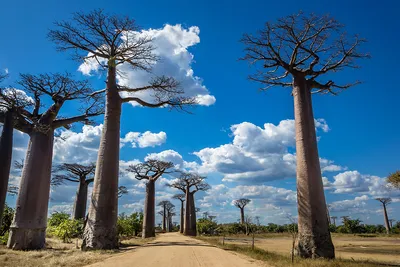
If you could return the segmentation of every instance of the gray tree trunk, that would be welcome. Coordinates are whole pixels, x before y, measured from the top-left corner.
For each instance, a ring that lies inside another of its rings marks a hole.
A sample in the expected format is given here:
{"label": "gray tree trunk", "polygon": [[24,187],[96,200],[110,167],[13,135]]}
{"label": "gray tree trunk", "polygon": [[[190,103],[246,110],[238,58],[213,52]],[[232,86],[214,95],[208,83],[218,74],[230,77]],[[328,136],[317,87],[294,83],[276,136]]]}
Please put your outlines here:
{"label": "gray tree trunk", "polygon": [[241,224],[245,224],[244,210],[244,206],[243,208],[240,208],[241,218]]}
{"label": "gray tree trunk", "polygon": [[190,206],[191,204],[190,211],[190,236],[196,236],[197,234],[196,217],[195,204],[194,197],[194,193],[190,193]]}
{"label": "gray tree trunk", "polygon": [[118,187],[119,165],[120,127],[121,108],[122,102],[117,89],[116,82],[116,75],[115,62],[110,62],[108,68],[106,101],[106,106],[104,118],[104,122],[98,155],[94,181],[93,191],[88,214],[88,218],[83,237],[82,250],[97,249],[113,249],[118,248],[117,224],[118,208]]}
{"label": "gray tree trunk", "polygon": [[180,217],[180,233],[183,233],[184,223],[184,203],[185,202],[181,201]]}
{"label": "gray tree trunk", "polygon": [[13,112],[9,110],[5,113],[5,118],[0,139],[0,226],[2,222],[2,217],[5,205],[5,201],[7,193],[10,172],[11,166],[12,157],[13,137],[13,125],[14,121],[13,116]]}
{"label": "gray tree trunk", "polygon": [[163,208],[163,215],[162,222],[163,222],[162,226],[162,230],[165,232],[167,231],[166,226],[166,207],[164,203]]}
{"label": "gray tree trunk", "polygon": [[14,219],[10,229],[10,234],[7,247],[17,250],[33,250],[45,248],[45,234],[47,222],[48,205],[50,189],[51,173],[54,133],[51,128],[47,133],[35,132],[31,133],[25,161],[22,173],[18,197],[16,204],[16,211]]}
{"label": "gray tree trunk", "polygon": [[149,180],[146,185],[146,194],[144,208],[143,228],[142,233],[142,238],[156,237],[155,236],[155,182],[151,180]]}
{"label": "gray tree trunk", "polygon": [[389,222],[388,216],[387,213],[386,205],[385,203],[381,203],[383,204],[384,217],[385,221],[386,233],[389,234],[390,234],[390,227],[391,229]]}
{"label": "gray tree trunk", "polygon": [[89,184],[85,181],[80,181],[78,189],[76,193],[76,197],[74,205],[73,218],[77,220],[84,219],[85,219],[86,215],[87,196],[88,192],[88,186]]}
{"label": "gray tree trunk", "polygon": [[327,209],[325,199],[320,166],[312,106],[311,92],[304,77],[294,78],[294,85],[293,89],[295,116],[296,138],[297,172],[297,189],[298,211],[298,227],[297,252],[301,257],[310,258],[316,258],[320,257],[327,258],[335,258],[334,246],[332,242],[327,219]]}
{"label": "gray tree trunk", "polygon": [[189,187],[188,189],[187,187],[185,195],[186,194],[185,200],[186,202],[185,212],[184,225],[184,235],[191,235],[191,226],[190,222],[191,212],[191,205]]}

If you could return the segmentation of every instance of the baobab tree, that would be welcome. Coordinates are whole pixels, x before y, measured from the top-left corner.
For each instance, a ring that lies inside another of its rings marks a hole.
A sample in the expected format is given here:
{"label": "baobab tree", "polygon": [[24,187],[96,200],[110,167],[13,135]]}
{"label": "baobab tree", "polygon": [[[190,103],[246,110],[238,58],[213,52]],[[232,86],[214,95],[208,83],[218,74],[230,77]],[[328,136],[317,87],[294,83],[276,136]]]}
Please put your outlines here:
{"label": "baobab tree", "polygon": [[345,84],[340,84],[331,80],[323,80],[323,76],[333,78],[332,74],[348,68],[357,68],[356,60],[369,57],[369,55],[360,52],[360,46],[366,41],[356,36],[348,38],[343,30],[343,26],[330,16],[307,15],[301,13],[281,18],[274,23],[267,22],[264,28],[255,35],[245,34],[241,40],[245,47],[245,55],[241,60],[247,60],[252,65],[258,67],[257,72],[250,75],[248,79],[263,84],[262,90],[266,90],[274,86],[291,87],[294,100],[296,137],[297,177],[298,226],[297,252],[301,257],[312,258],[335,258],[334,248],[329,231],[327,219],[325,198],[323,188],[312,105],[312,94],[328,94],[335,95],[341,91],[359,83],[358,81]]}
{"label": "baobab tree", "polygon": [[64,183],[66,181],[78,183],[78,189],[76,195],[73,212],[73,218],[77,220],[85,218],[86,214],[86,208],[88,188],[89,184],[93,182],[93,178],[95,170],[95,166],[93,163],[88,165],[83,165],[75,163],[74,164],[64,163],[55,167],[53,171],[58,174],[54,175],[54,179],[60,183]]}
{"label": "baobab tree", "polygon": [[167,230],[166,225],[167,227],[167,213],[166,208],[170,201],[166,200],[162,201],[161,200],[158,204],[159,207],[160,205],[162,209],[159,213],[161,216],[162,214],[162,230],[165,231]]}
{"label": "baobab tree", "polygon": [[389,174],[389,176],[387,178],[387,182],[395,188],[400,189],[400,171],[396,171],[396,172]]}
{"label": "baobab tree", "polygon": [[390,227],[391,228],[393,228],[393,222],[397,221],[394,219],[389,219]]}
{"label": "baobab tree", "polygon": [[199,174],[195,173],[181,172],[177,180],[170,184],[169,185],[170,187],[180,189],[185,195],[186,207],[185,207],[184,230],[184,235],[195,236],[197,235],[196,226],[196,211],[194,198],[194,194],[199,191],[206,191],[210,189],[210,185],[204,181],[206,177],[200,176]]}
{"label": "baobab tree", "polygon": [[333,224],[336,228],[336,221],[337,217],[336,216],[332,216],[331,219],[333,220]]}
{"label": "baobab tree", "polygon": [[[70,74],[45,74],[37,75],[21,74],[18,83],[26,93],[33,95],[33,110],[23,109],[18,110],[20,121],[15,125],[16,129],[29,135],[29,143],[24,163],[16,205],[16,211],[11,228],[7,247],[20,250],[42,249],[45,245],[45,235],[51,178],[51,170],[53,151],[54,131],[60,127],[69,128],[71,124],[78,122],[89,122],[89,117],[96,116],[102,113],[101,104],[91,97],[92,91],[87,81],[75,81]],[[80,101],[82,105],[80,115],[65,118],[60,112],[65,103],[73,100]]]}
{"label": "baobab tree", "polygon": [[[71,51],[75,59],[86,62],[97,62],[100,70],[105,70],[107,73],[106,88],[95,93],[100,94],[105,93],[106,105],[103,127],[98,155],[92,198],[89,210],[88,222],[84,231],[82,249],[111,249],[119,247],[116,228],[118,203],[117,198],[118,174],[119,170],[120,128],[120,121],[122,104],[129,102],[135,103],[141,106],[153,108],[168,106],[170,108],[184,109],[184,106],[194,104],[194,98],[183,97],[184,91],[174,78],[162,76],[153,78],[147,85],[135,88],[117,85],[117,74],[122,64],[133,69],[149,71],[158,58],[154,52],[151,36],[146,36],[138,32],[139,29],[134,20],[127,17],[106,14],[101,10],[95,10],[87,14],[75,12],[71,21],[63,21],[55,23],[56,29],[49,32],[49,38],[55,42],[59,51]],[[154,100],[148,102],[141,98],[139,93],[149,92]]]}
{"label": "baobab tree", "polygon": [[174,205],[170,202],[168,202],[165,207],[166,208],[166,212],[167,228],[167,232],[171,232],[172,224],[172,217],[175,216],[175,205]]}
{"label": "baobab tree", "polygon": [[[24,119],[22,116],[21,111],[32,106],[33,102],[23,91],[13,88],[0,88],[0,120],[3,124],[2,127],[2,131],[0,139],[0,226],[1,224],[3,211],[5,206],[5,201],[7,193],[11,167],[12,155],[13,134],[14,124],[18,128],[22,126],[17,124],[24,124]],[[4,75],[0,75],[0,83],[6,76]]]}
{"label": "baobab tree", "polygon": [[180,233],[183,233],[184,219],[184,210],[185,194],[177,194],[173,196],[173,199],[177,199],[181,202],[180,215]]}
{"label": "baobab tree", "polygon": [[380,202],[382,204],[383,208],[384,218],[386,230],[386,233],[389,234],[390,232],[391,227],[390,226],[387,211],[386,207],[392,202],[392,199],[390,198],[376,198],[376,200]]}
{"label": "baobab tree", "polygon": [[168,162],[156,160],[150,160],[134,165],[130,165],[127,169],[128,172],[132,172],[137,180],[146,180],[146,193],[144,207],[144,214],[143,225],[142,238],[155,237],[155,183],[164,173],[170,173],[166,171],[174,166],[172,162]]}
{"label": "baobab tree", "polygon": [[245,206],[251,202],[251,200],[249,199],[242,198],[234,201],[234,205],[238,208],[240,209],[241,219],[241,224],[245,225],[245,217],[244,210]]}

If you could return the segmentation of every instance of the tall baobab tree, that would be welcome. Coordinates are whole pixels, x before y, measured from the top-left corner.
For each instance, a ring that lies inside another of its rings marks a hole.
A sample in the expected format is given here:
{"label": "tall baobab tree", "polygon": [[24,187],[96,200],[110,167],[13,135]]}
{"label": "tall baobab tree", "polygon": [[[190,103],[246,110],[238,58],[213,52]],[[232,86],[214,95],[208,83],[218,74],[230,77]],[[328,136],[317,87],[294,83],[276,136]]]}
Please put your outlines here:
{"label": "tall baobab tree", "polygon": [[262,90],[266,90],[274,86],[291,87],[294,100],[296,139],[297,172],[298,226],[297,252],[301,257],[312,258],[335,258],[334,248],[329,231],[327,219],[325,198],[323,188],[312,105],[312,94],[330,94],[335,95],[341,91],[359,83],[358,81],[341,85],[331,80],[323,80],[323,76],[333,78],[332,74],[348,68],[357,68],[356,60],[369,57],[369,55],[359,52],[359,47],[366,41],[356,36],[348,38],[343,30],[343,26],[330,16],[307,15],[301,13],[281,18],[274,23],[267,22],[264,29],[260,30],[256,35],[245,34],[241,40],[245,47],[245,55],[241,60],[246,60],[258,68],[257,72],[249,76],[250,80],[263,84]]}
{"label": "tall baobab tree", "polygon": [[177,194],[173,196],[174,199],[178,199],[181,203],[180,214],[180,233],[183,233],[184,219],[184,210],[185,212],[184,206],[185,198],[185,194]]}
{"label": "tall baobab tree", "polygon": [[186,207],[185,207],[184,230],[184,235],[195,236],[197,235],[196,226],[196,211],[194,198],[194,194],[199,191],[206,191],[210,189],[210,185],[205,182],[205,177],[199,175],[195,173],[181,172],[177,180],[168,185],[171,187],[176,188],[182,191],[185,195]]}
{"label": "tall baobab tree", "polygon": [[[5,206],[5,201],[6,197],[11,167],[12,155],[13,133],[14,126],[16,123],[19,128],[18,123],[23,123],[24,119],[21,115],[21,111],[32,106],[33,102],[23,91],[12,88],[0,88],[0,120],[3,124],[2,127],[2,131],[0,139],[0,226],[1,224],[3,211]],[[0,83],[6,76],[0,75]]]}
{"label": "tall baobab tree", "polygon": [[171,232],[172,226],[172,217],[175,216],[175,205],[173,205],[170,201],[166,206],[166,212],[167,228],[167,232]]}
{"label": "tall baobab tree", "polygon": [[244,210],[245,206],[251,202],[251,200],[249,199],[242,198],[234,201],[234,205],[238,208],[240,209],[241,219],[241,224],[245,225],[245,217]]}
{"label": "tall baobab tree", "polygon": [[389,234],[390,232],[391,227],[390,226],[387,211],[387,205],[389,205],[392,201],[392,199],[390,198],[376,198],[376,200],[380,202],[382,204],[383,208],[384,218],[386,230],[386,233]]}
{"label": "tall baobab tree", "polygon": [[167,213],[166,209],[167,205],[171,202],[170,201],[164,200],[165,201],[160,201],[158,204],[159,207],[160,205],[162,209],[159,213],[161,216],[162,214],[162,230],[165,231],[167,230]]}
{"label": "tall baobab tree", "polygon": [[[103,127],[99,150],[91,203],[89,209],[88,222],[84,231],[82,249],[111,249],[119,247],[116,228],[118,203],[117,198],[118,175],[119,169],[120,118],[123,103],[133,102],[141,106],[153,108],[164,107],[183,109],[185,105],[195,104],[194,98],[183,97],[184,91],[175,79],[163,76],[154,78],[144,87],[131,88],[117,84],[117,72],[122,64],[133,69],[149,71],[158,58],[154,52],[151,36],[145,36],[139,33],[139,29],[134,20],[127,17],[106,14],[101,10],[95,10],[89,13],[74,13],[72,20],[57,22],[56,29],[49,32],[49,38],[56,43],[58,50],[63,51],[71,51],[75,59],[86,62],[90,61],[99,63],[99,68],[107,72],[106,88],[97,92],[99,94],[105,93],[106,107]],[[148,92],[154,98],[150,102],[143,100],[138,94]]]}
{"label": "tall baobab tree", "polygon": [[393,186],[394,187],[398,189],[400,189],[400,171],[396,171],[396,172],[389,174],[389,176],[387,178],[387,182]]}
{"label": "tall baobab tree", "polygon": [[393,222],[397,221],[394,219],[389,219],[390,227],[391,228],[393,228]]}
{"label": "tall baobab tree", "polygon": [[[69,128],[72,123],[79,122],[89,122],[88,118],[102,113],[101,105],[90,97],[92,91],[87,81],[74,81],[70,74],[45,74],[37,75],[21,74],[18,83],[26,93],[33,95],[33,110],[23,109],[18,111],[21,118],[15,128],[29,135],[30,138],[22,172],[21,180],[16,205],[16,211],[11,228],[7,247],[20,250],[42,249],[45,245],[45,235],[51,178],[51,170],[53,150],[54,131],[60,127]],[[82,102],[82,111],[80,115],[66,118],[59,114],[65,103],[74,100]]]}
{"label": "tall baobab tree", "polygon": [[337,217],[336,216],[332,216],[331,219],[333,220],[333,224],[336,228],[336,221]]}
{"label": "tall baobab tree", "polygon": [[127,169],[128,172],[132,172],[137,180],[147,180],[146,185],[146,193],[144,207],[144,214],[143,225],[142,238],[155,237],[155,183],[164,173],[170,173],[166,171],[174,166],[172,162],[167,162],[156,160],[148,160],[148,161],[134,165],[129,166]]}
{"label": "tall baobab tree", "polygon": [[77,220],[85,218],[86,214],[86,208],[88,189],[89,184],[93,182],[93,177],[95,170],[95,165],[91,164],[87,165],[63,163],[55,168],[54,171],[58,173],[52,178],[60,183],[64,183],[66,181],[77,183],[79,184],[77,190],[76,195],[73,212],[73,218]]}

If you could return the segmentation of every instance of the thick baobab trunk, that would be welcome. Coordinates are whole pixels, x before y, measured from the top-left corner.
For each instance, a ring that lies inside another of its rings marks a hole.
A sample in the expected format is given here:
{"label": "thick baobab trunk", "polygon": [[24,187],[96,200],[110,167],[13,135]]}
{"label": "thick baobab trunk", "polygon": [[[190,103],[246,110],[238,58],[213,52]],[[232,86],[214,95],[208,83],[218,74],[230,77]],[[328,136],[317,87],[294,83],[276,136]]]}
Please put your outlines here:
{"label": "thick baobab trunk", "polygon": [[78,189],[76,193],[76,197],[74,205],[73,218],[77,220],[84,219],[85,219],[86,215],[87,196],[88,190],[88,183],[85,181],[80,181]]}
{"label": "thick baobab trunk", "polygon": [[191,214],[191,205],[189,188],[186,189],[185,198],[186,204],[185,209],[184,226],[184,235],[192,235],[191,232],[191,226],[190,222]]}
{"label": "thick baobab trunk", "polygon": [[293,90],[295,114],[296,140],[297,170],[297,185],[298,215],[298,227],[297,252],[301,257],[310,258],[316,258],[320,257],[327,258],[335,258],[334,247],[331,238],[327,218],[327,210],[322,181],[319,159],[312,106],[311,92],[304,77],[294,78],[294,86]]}
{"label": "thick baobab trunk", "polygon": [[113,249],[118,248],[117,224],[118,208],[118,186],[119,164],[120,126],[120,119],[122,102],[117,89],[116,82],[116,73],[115,64],[110,59],[107,80],[106,106],[104,118],[104,124],[99,148],[92,196],[89,209],[87,222],[84,232],[82,246],[82,250],[95,249]]}
{"label": "thick baobab trunk", "polygon": [[180,233],[183,233],[184,221],[184,203],[185,202],[181,201],[180,217]]}
{"label": "thick baobab trunk", "polygon": [[163,208],[163,212],[162,225],[162,229],[165,233],[166,231],[166,207],[164,203]]}
{"label": "thick baobab trunk", "polygon": [[142,238],[156,237],[155,236],[155,182],[151,180],[149,180],[146,185],[146,195],[144,207],[144,214],[143,223]]}
{"label": "thick baobab trunk", "polygon": [[7,247],[18,250],[33,250],[45,248],[45,236],[47,221],[48,205],[50,189],[52,157],[54,134],[53,130],[49,129],[46,133],[38,132],[34,132],[30,134],[30,139],[24,164],[16,206],[16,210],[14,219],[10,229],[10,234]]}
{"label": "thick baobab trunk", "polygon": [[2,216],[5,204],[5,200],[6,198],[9,178],[12,158],[13,129],[13,112],[10,110],[8,110],[5,115],[5,118],[2,130],[2,134],[0,138],[0,226],[2,221]]}
{"label": "thick baobab trunk", "polygon": [[190,224],[191,236],[196,236],[197,234],[196,217],[196,213],[194,197],[194,193],[190,193],[190,206],[191,204],[190,211]]}
{"label": "thick baobab trunk", "polygon": [[241,224],[245,224],[244,209],[245,208],[240,208],[241,218]]}
{"label": "thick baobab trunk", "polygon": [[390,227],[391,229],[389,222],[388,216],[387,213],[386,205],[384,202],[383,204],[384,218],[385,222],[386,232],[388,234],[390,234]]}

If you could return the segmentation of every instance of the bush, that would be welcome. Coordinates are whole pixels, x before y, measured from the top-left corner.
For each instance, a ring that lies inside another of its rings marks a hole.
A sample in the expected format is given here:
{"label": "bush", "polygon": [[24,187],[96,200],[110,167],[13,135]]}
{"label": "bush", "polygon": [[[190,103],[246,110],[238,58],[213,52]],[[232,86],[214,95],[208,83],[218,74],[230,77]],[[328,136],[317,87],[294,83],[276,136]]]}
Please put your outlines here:
{"label": "bush", "polygon": [[8,234],[14,215],[15,212],[14,209],[5,204],[5,205],[2,217],[2,223],[0,229],[0,236],[3,236],[7,234],[7,240],[8,238]]}
{"label": "bush", "polygon": [[141,212],[135,212],[128,216],[124,213],[123,213],[118,216],[117,227],[118,235],[126,237],[137,236],[140,231],[142,230],[143,218],[143,213]]}
{"label": "bush", "polygon": [[48,228],[48,232],[53,235],[61,239],[64,243],[68,243],[71,242],[71,238],[74,238],[81,237],[83,233],[84,228],[84,224],[83,220],[65,219],[67,220],[64,220],[56,226],[51,226]]}
{"label": "bush", "polygon": [[197,229],[200,234],[209,235],[211,235],[216,234],[218,226],[216,222],[211,219],[207,218],[200,218],[197,222]]}
{"label": "bush", "polygon": [[0,236],[0,244],[2,245],[6,245],[8,241],[9,236],[9,232],[7,231],[4,235]]}
{"label": "bush", "polygon": [[60,225],[63,222],[70,219],[70,215],[66,213],[62,212],[55,212],[49,217],[47,222],[48,226],[53,227]]}

